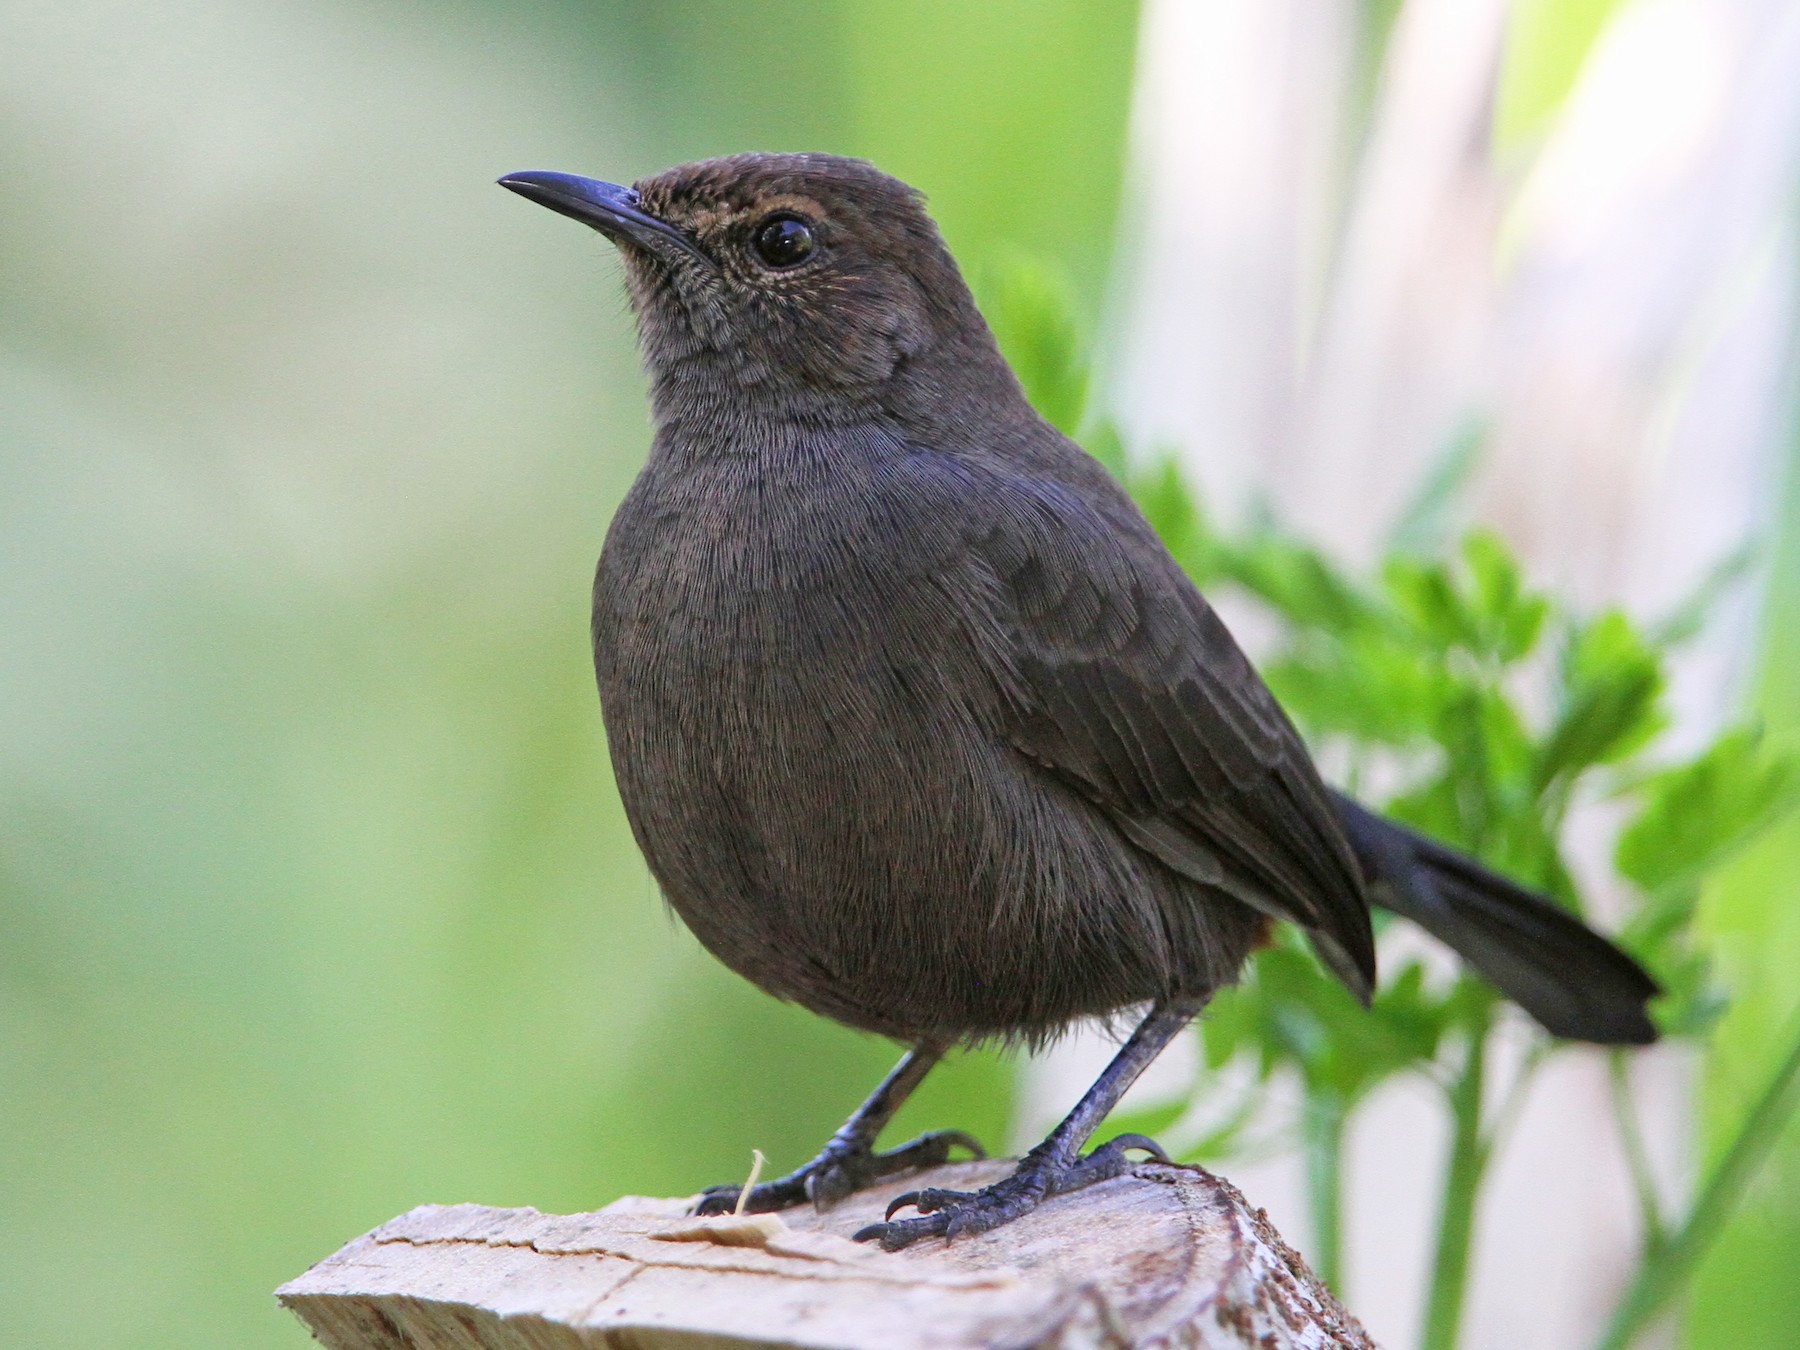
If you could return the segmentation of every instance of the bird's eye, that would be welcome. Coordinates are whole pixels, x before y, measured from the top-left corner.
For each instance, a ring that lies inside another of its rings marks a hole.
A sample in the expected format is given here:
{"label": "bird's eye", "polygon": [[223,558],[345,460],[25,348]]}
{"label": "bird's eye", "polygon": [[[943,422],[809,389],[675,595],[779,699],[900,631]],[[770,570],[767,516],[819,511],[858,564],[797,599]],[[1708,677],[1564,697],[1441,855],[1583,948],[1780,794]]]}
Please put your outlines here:
{"label": "bird's eye", "polygon": [[776,215],[765,220],[757,226],[752,236],[753,250],[765,265],[777,269],[793,267],[806,260],[815,251],[816,241],[813,230],[807,222],[792,215]]}

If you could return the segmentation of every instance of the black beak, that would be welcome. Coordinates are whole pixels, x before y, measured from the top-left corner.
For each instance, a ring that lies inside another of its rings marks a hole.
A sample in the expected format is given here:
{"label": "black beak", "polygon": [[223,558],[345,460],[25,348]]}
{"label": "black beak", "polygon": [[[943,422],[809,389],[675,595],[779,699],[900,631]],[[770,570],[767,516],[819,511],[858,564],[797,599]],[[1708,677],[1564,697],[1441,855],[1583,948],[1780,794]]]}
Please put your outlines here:
{"label": "black beak", "polygon": [[498,179],[499,184],[536,203],[594,228],[618,243],[629,243],[664,254],[672,247],[710,266],[710,260],[681,230],[638,209],[638,193],[630,187],[561,173],[532,171],[510,174]]}

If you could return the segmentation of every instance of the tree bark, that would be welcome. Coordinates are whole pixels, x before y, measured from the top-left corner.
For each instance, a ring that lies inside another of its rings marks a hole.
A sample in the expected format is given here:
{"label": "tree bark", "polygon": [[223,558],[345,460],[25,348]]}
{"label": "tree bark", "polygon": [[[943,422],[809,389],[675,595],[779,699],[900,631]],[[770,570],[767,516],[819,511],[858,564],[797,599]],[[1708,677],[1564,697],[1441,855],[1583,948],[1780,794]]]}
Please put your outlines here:
{"label": "tree bark", "polygon": [[1365,1332],[1232,1185],[1198,1168],[1145,1163],[1127,1176],[1048,1201],[1037,1211],[994,1232],[949,1243],[932,1240],[892,1255],[848,1240],[898,1193],[923,1184],[971,1189],[1003,1176],[1010,1164],[994,1161],[947,1166],[876,1187],[820,1214],[804,1207],[773,1215],[693,1220],[686,1200],[626,1198],[593,1213],[563,1216],[468,1205],[420,1207],[353,1241],[277,1293],[330,1350],[570,1350],[607,1347],[653,1350],[770,1346],[867,1350],[1174,1347],[1375,1348]]}

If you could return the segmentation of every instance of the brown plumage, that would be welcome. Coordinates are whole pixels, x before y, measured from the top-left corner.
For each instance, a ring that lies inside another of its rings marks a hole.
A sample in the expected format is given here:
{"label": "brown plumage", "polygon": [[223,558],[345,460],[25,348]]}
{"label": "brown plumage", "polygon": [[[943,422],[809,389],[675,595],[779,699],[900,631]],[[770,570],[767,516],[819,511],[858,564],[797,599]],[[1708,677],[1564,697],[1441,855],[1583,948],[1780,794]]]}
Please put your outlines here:
{"label": "brown plumage", "polygon": [[668,900],[712,953],[770,993],[916,1048],[818,1161],[753,1195],[754,1207],[831,1198],[900,1166],[938,1157],[961,1137],[929,1136],[894,1155],[874,1155],[873,1134],[947,1044],[983,1037],[1045,1038],[1074,1019],[1150,1004],[1154,1011],[1084,1102],[1008,1182],[970,1196],[914,1195],[925,1217],[876,1226],[884,1245],[994,1226],[1055,1192],[1118,1172],[1133,1138],[1081,1155],[1079,1147],[1137,1072],[1239,967],[1275,917],[1300,924],[1328,967],[1365,1001],[1375,981],[1370,895],[1420,919],[1561,1034],[1627,1042],[1651,1037],[1642,1004],[1655,988],[1634,964],[1559,909],[1331,795],[1292,726],[1213,611],[1105,470],[1030,409],[916,192],[859,161],[814,155],[746,155],[668,170],[629,189],[553,174],[513,174],[504,185],[600,229],[620,245],[648,371],[657,433],[648,463],[612,522],[594,588],[594,650],[614,769],[635,836]]}

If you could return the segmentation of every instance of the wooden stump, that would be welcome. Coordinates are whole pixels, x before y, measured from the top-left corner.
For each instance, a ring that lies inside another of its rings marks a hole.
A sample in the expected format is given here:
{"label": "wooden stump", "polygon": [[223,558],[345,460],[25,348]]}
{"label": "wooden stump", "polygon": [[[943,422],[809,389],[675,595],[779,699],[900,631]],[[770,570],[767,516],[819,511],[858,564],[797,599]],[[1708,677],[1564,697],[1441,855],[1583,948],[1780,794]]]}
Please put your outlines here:
{"label": "wooden stump", "polygon": [[565,1350],[775,1346],[867,1350],[946,1350],[963,1347],[1352,1347],[1374,1350],[1367,1335],[1232,1185],[1198,1168],[1146,1164],[1124,1177],[1055,1199],[1010,1226],[949,1244],[931,1239],[894,1255],[851,1242],[847,1235],[880,1217],[890,1197],[922,1184],[970,1189],[1004,1176],[1011,1164],[994,1161],[946,1166],[861,1193],[821,1214],[804,1207],[773,1215],[698,1220],[687,1217],[688,1200],[626,1198],[594,1213],[563,1216],[471,1205],[423,1206],[354,1241],[277,1292],[331,1350]]}

